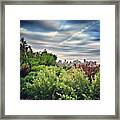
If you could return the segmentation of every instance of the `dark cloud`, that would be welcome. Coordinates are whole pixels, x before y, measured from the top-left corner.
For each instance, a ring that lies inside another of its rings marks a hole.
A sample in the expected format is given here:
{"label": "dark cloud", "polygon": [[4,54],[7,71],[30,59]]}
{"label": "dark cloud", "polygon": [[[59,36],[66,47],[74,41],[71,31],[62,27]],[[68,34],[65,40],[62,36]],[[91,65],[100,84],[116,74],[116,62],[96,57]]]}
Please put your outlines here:
{"label": "dark cloud", "polygon": [[49,20],[21,20],[20,22],[20,26],[21,28],[25,28],[31,31],[36,31],[34,32],[39,31],[44,31],[42,32],[46,31],[50,32],[48,31],[54,31],[58,30],[61,24],[60,23],[60,22],[55,21],[57,22],[55,22],[51,20],[47,21]]}

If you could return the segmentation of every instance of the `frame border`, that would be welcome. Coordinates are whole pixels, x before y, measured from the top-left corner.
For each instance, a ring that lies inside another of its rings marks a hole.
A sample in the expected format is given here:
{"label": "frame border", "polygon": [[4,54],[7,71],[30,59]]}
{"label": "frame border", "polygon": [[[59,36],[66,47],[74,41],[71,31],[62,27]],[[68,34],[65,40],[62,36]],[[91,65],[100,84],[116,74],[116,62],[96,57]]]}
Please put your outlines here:
{"label": "frame border", "polygon": [[[119,33],[120,23],[119,25],[120,13],[120,0],[82,0],[64,0],[59,1],[55,0],[40,0],[38,1],[2,1],[1,4],[1,21],[0,19],[1,25],[1,31],[0,36],[1,34],[0,48],[1,46],[0,53],[0,88],[1,86],[0,93],[0,119],[114,119],[119,120],[120,118],[120,111],[119,100],[120,102],[119,93],[119,56],[120,58],[119,53],[120,49],[119,48],[119,37],[120,39]],[[115,5],[115,115],[5,115],[5,5]]]}

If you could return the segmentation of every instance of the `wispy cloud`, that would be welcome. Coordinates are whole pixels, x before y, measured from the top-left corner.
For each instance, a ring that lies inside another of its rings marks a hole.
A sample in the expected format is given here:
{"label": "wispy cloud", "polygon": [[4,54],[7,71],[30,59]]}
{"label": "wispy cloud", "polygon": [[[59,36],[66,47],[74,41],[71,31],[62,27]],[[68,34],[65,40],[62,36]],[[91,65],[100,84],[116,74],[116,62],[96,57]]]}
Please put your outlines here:
{"label": "wispy cloud", "polygon": [[26,42],[31,45],[34,51],[40,51],[44,49],[47,49],[48,51],[53,53],[57,55],[59,59],[65,59],[69,60],[80,59],[80,60],[86,58],[89,60],[95,60],[99,62],[100,52],[100,21],[98,20],[41,20],[38,21],[34,20],[21,20],[20,23],[20,36],[25,38]]}

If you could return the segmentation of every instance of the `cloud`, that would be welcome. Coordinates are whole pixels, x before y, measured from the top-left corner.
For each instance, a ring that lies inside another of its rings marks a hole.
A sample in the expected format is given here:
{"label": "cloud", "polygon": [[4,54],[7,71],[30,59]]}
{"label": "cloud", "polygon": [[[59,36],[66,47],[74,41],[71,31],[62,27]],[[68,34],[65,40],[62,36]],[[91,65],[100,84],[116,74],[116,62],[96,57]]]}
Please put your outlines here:
{"label": "cloud", "polygon": [[46,49],[51,52],[57,55],[59,59],[68,59],[68,60],[88,58],[86,59],[90,60],[94,60],[99,61],[100,53],[100,21],[96,20],[39,20],[36,21],[34,20],[30,21],[21,21],[21,25],[20,34],[21,37],[24,37],[27,42],[27,43],[31,45],[34,51],[38,50],[39,51]]}
{"label": "cloud", "polygon": [[27,29],[21,28],[20,30],[21,34],[24,33],[22,34],[30,35],[34,35],[45,36],[49,36],[53,37],[56,33],[57,32],[36,32],[28,31]]}
{"label": "cloud", "polygon": [[54,30],[59,30],[62,25],[61,21],[57,20],[44,20],[39,22],[43,25],[41,26],[45,26],[43,27],[48,28]]}
{"label": "cloud", "polygon": [[28,30],[35,31],[43,31],[41,32],[45,31],[49,31],[47,32],[51,31],[55,31],[58,30],[61,26],[62,25],[62,21],[56,20],[21,20],[20,23],[20,27],[23,28],[30,29]]}

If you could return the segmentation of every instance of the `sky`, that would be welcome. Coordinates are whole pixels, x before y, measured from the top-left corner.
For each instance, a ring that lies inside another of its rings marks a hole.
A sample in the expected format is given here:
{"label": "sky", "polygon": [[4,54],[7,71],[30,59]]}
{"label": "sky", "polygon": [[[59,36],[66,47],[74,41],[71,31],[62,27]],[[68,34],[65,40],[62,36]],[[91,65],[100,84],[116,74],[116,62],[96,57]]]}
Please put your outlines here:
{"label": "sky", "polygon": [[100,61],[100,21],[98,20],[21,20],[20,23],[20,35],[21,39],[23,36],[26,41],[32,48],[34,52],[39,51],[37,52],[42,51],[45,49],[49,52],[57,55],[58,58],[56,59],[61,60],[65,60],[65,59],[69,61],[77,60],[81,60],[85,59],[95,61],[99,63]]}

